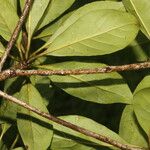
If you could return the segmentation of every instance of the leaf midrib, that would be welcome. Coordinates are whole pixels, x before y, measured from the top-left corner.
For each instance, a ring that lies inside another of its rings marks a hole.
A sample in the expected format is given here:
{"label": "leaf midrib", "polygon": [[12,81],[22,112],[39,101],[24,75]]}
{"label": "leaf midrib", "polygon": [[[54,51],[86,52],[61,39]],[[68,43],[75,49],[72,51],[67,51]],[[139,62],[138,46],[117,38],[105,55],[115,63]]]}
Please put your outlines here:
{"label": "leaf midrib", "polygon": [[[87,40],[91,38],[93,38],[97,36],[99,36],[108,32],[110,32],[116,29],[124,27],[128,25],[133,25],[133,24],[137,25],[134,23],[130,23],[117,27],[113,28],[104,32],[102,32],[98,34],[96,34],[92,36],[90,36],[86,38],[79,40],[81,41],[76,41],[70,44],[66,45],[65,45],[62,47],[55,49],[51,51],[46,52],[49,53],[49,54],[54,52],[57,51],[61,50],[61,49],[66,47],[77,43],[82,41]],[[50,47],[47,49],[50,50]],[[68,29],[68,28],[67,27],[67,29]]]}
{"label": "leaf midrib", "polygon": [[131,0],[130,0],[131,4],[133,7],[138,17],[146,31],[149,35],[150,37],[150,33],[142,19],[135,6],[133,1]]}

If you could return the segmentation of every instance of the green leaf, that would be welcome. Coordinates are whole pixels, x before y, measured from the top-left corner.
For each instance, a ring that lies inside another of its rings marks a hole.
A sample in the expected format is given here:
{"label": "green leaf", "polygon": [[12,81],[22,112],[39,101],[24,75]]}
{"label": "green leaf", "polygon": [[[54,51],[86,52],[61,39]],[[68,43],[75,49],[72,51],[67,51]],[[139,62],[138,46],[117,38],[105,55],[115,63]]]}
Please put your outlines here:
{"label": "green leaf", "polygon": [[92,7],[92,9],[88,9],[86,12],[83,6],[83,10],[82,8],[78,10],[69,17],[64,23],[55,33],[46,44],[44,47],[48,47],[48,48],[45,53],[45,54],[49,55],[62,56],[71,56],[84,55],[82,56],[99,55],[108,54],[119,50],[122,49],[132,42],[132,40],[136,37],[139,27],[138,27],[136,19],[131,15],[125,12],[117,10],[97,8],[97,10]]}
{"label": "green leaf", "polygon": [[[114,132],[110,130],[104,126],[88,118],[87,118],[80,116],[64,116],[59,118],[72,123],[75,125],[82,127],[86,129],[102,135],[105,136],[106,136],[112,139],[125,144],[125,143],[128,144],[120,137]],[[62,126],[55,123],[53,123],[53,125],[54,129],[60,132],[61,136],[65,138],[68,135],[75,137],[78,140],[83,141],[81,140],[86,140],[85,143],[85,144],[94,145],[101,145],[103,146],[112,147],[112,146],[95,139],[84,135],[81,133],[74,131],[73,130]]]}
{"label": "green leaf", "polygon": [[140,83],[139,83],[134,92],[135,94],[140,91],[140,90],[149,88],[150,86],[149,82],[150,80],[150,76],[149,75],[145,77],[144,78]]}
{"label": "green leaf", "polygon": [[11,35],[13,32],[16,25],[18,21],[18,18],[17,13],[13,5],[12,4],[11,2],[10,4],[10,0],[0,0],[0,35],[5,39],[8,41],[9,40]]}
{"label": "green leaf", "polygon": [[15,150],[26,150],[22,147],[17,147],[19,148],[12,149]]}
{"label": "green leaf", "polygon": [[[106,2],[100,1],[102,2],[93,2],[92,4],[88,4],[83,7],[82,8],[82,15],[83,15],[87,13],[91,10],[92,12],[92,10],[107,9],[114,9],[122,11],[125,11],[125,9],[122,3],[123,2]],[[47,36],[53,35],[56,30],[62,25],[67,18],[71,16],[74,12],[72,12],[68,13],[68,14],[64,16],[56,22],[50,26],[48,27],[39,34],[36,38],[38,37],[39,38]],[[77,14],[80,15],[81,15],[81,13]]]}
{"label": "green leaf", "polygon": [[150,39],[150,15],[149,17],[150,11],[150,1],[148,0],[123,0],[124,6],[125,4],[126,9],[134,15],[135,15],[137,19],[138,19],[140,23],[142,28],[141,28],[144,34]]}
{"label": "green leaf", "polygon": [[[38,25],[38,24],[42,17],[47,7],[50,2],[50,0],[35,0],[33,3],[32,7],[28,16],[28,19],[26,25],[27,30],[28,34],[28,39],[30,43],[31,37],[32,39],[33,34],[35,31]],[[23,1],[19,1],[21,2],[21,6],[24,7],[25,1],[26,0],[21,0]]]}
{"label": "green leaf", "polygon": [[96,149],[89,146],[83,145],[87,143],[84,143],[82,145],[82,142],[80,143],[76,141],[72,140],[69,138],[60,136],[56,134],[54,134],[53,139],[51,145],[51,150],[94,150]]}
{"label": "green leaf", "polygon": [[[4,122],[7,122],[9,124],[15,123],[13,122],[16,121],[17,108],[18,108],[17,104],[15,104],[5,99],[5,101],[4,99],[2,105],[0,105],[0,120]],[[12,96],[17,97],[17,93]]]}
{"label": "green leaf", "polygon": [[62,2],[62,0],[51,0],[51,1],[48,6],[40,22],[38,29],[42,28],[43,27],[54,20],[55,19],[59,16],[72,5],[75,1],[76,0],[66,0]]}
{"label": "green leaf", "polygon": [[150,81],[150,75],[148,76],[147,76],[140,82],[135,91],[134,94],[133,101],[134,111],[136,115],[138,121],[140,125],[146,133],[149,138],[150,138],[150,121],[149,117],[150,113],[149,109],[150,105],[150,83],[149,85]]}
{"label": "green leaf", "polygon": [[[112,103],[131,103],[132,95],[127,85],[124,81],[122,77],[117,73],[105,73],[107,74],[101,73],[103,74],[98,74],[72,75],[60,76],[54,75],[56,76],[50,76],[50,78],[57,86],[61,88],[68,93],[76,97],[78,97],[84,100],[90,101],[93,102],[105,104]],[[92,68],[96,68],[100,67],[105,66],[105,65],[98,63],[92,63],[72,62],[62,62],[64,63],[59,63],[55,64],[39,66],[41,68],[53,70],[70,69]]]}
{"label": "green leaf", "polygon": [[[27,145],[29,149],[34,150],[41,149],[39,150],[44,150],[48,148],[51,142],[52,137],[53,133],[51,129],[52,127],[49,121],[46,119],[26,109],[22,108],[20,111],[19,115],[18,113],[17,125],[22,139],[25,145]],[[43,103],[43,100],[39,93],[35,88],[35,87],[30,84],[28,84],[23,86],[20,92],[20,96],[19,98],[23,100],[30,105],[35,107],[40,110],[48,113],[48,111],[46,107]]]}
{"label": "green leaf", "polygon": [[51,85],[50,87],[50,82],[51,82],[49,78],[48,77],[40,76],[31,76],[30,79],[31,83],[37,88],[41,95],[43,99],[45,105],[47,106],[49,104],[53,97],[54,93],[54,89]]}
{"label": "green leaf", "polygon": [[43,38],[52,36],[55,32],[63,23],[67,18],[71,16],[73,12],[71,12],[67,14],[61,18],[53,24],[46,28],[47,29],[42,30],[42,32],[33,38],[35,39],[40,38],[44,39]]}
{"label": "green leaf", "polygon": [[17,0],[8,0],[14,7],[17,11]]}
{"label": "green leaf", "polygon": [[150,137],[150,116],[149,118],[150,114],[149,108],[150,106],[150,88],[146,88],[146,89],[141,90],[134,95],[134,110],[138,121],[141,126],[146,133],[148,137],[149,135]]}
{"label": "green leaf", "polygon": [[0,140],[0,150],[8,150],[6,146],[3,141]]}
{"label": "green leaf", "polygon": [[0,43],[0,58],[2,56],[5,50],[5,49],[1,42]]}
{"label": "green leaf", "polygon": [[[126,106],[123,112],[121,119],[119,131],[119,135],[124,139],[131,144],[136,145],[142,147],[148,148],[148,143],[144,133],[143,132],[140,127],[137,121],[133,110],[133,106],[131,105],[127,105],[129,106]],[[130,137],[129,135],[130,132]]]}

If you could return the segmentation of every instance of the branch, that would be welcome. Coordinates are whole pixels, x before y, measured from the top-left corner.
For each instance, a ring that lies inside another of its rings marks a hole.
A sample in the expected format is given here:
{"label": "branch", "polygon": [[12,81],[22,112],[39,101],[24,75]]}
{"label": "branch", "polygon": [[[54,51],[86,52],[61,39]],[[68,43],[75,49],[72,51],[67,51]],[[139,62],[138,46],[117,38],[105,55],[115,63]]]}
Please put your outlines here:
{"label": "branch", "polygon": [[92,137],[98,140],[106,143],[121,149],[124,150],[145,150],[142,148],[138,147],[124,144],[110,138],[96,133],[88,130],[84,128],[78,126],[71,123],[58,118],[53,116],[53,115],[43,112],[38,109],[34,107],[29,105],[21,100],[18,99],[5,93],[1,91],[0,92],[0,96],[4,97],[3,98],[8,100],[19,105],[20,106],[25,108],[45,118],[66,127],[78,132],[79,132],[87,136]]}
{"label": "branch", "polygon": [[132,64],[117,66],[108,66],[99,68],[89,69],[83,69],[67,70],[22,70],[18,69],[18,70],[9,69],[4,71],[0,73],[0,81],[4,80],[8,78],[19,76],[25,76],[38,75],[42,75],[46,76],[51,75],[73,75],[90,74],[95,74],[104,73],[117,72],[133,70],[138,70],[143,69],[150,68],[150,62],[143,62],[145,63],[140,63]]}
{"label": "branch", "polygon": [[25,6],[24,7],[23,12],[17,24],[16,28],[15,28],[11,37],[7,45],[6,50],[1,59],[0,66],[0,73],[6,60],[9,54],[11,49],[12,49],[13,46],[16,41],[21,29],[24,22],[25,22],[25,18],[26,19],[29,12],[30,8],[31,5],[33,0],[26,0]]}

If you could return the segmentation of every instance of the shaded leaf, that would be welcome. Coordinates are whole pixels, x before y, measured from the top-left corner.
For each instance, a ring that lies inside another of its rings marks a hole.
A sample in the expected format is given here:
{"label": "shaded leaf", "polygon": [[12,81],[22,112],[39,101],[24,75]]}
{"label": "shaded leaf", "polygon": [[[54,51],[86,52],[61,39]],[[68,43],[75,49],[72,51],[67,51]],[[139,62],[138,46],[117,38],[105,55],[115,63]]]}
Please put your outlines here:
{"label": "shaded leaf", "polygon": [[84,55],[82,56],[99,55],[108,54],[114,52],[123,48],[129,44],[134,39],[137,34],[138,30],[138,27],[136,19],[131,15],[125,12],[119,10],[105,9],[101,8],[97,8],[97,10],[92,7],[91,9],[84,9],[84,7],[78,10],[69,17],[64,23],[55,33],[46,44],[44,47],[48,46],[48,48],[45,53],[46,54],[50,55],[63,56],[71,56]]}
{"label": "shaded leaf", "polygon": [[137,19],[138,19],[140,23],[142,28],[141,28],[144,34],[150,39],[150,15],[149,17],[150,11],[150,1],[148,0],[123,0],[124,6],[125,4],[126,9],[134,15],[135,15]]}
{"label": "shaded leaf", "polygon": [[0,150],[8,150],[6,146],[3,142],[3,141],[0,140]]}
{"label": "shaded leaf", "polygon": [[48,77],[40,76],[31,76],[30,79],[31,83],[37,88],[41,95],[43,99],[45,105],[47,106],[53,97],[54,91],[54,89],[50,84],[51,81],[50,80]]}
{"label": "shaded leaf", "polygon": [[5,51],[5,49],[1,42],[0,43],[0,58],[2,56],[4,51]]}
{"label": "shaded leaf", "polygon": [[[0,121],[5,122],[9,124],[11,124],[15,122],[16,121],[17,109],[18,108],[17,104],[15,104],[5,99],[5,101],[4,99],[2,105],[0,105]],[[12,96],[16,97],[19,96],[17,94],[17,93]]]}
{"label": "shaded leaf", "polygon": [[80,142],[82,143],[80,143],[76,141],[74,141],[66,137],[62,137],[56,134],[54,134],[53,139],[51,145],[51,150],[86,150],[84,149],[89,150],[95,150],[95,148],[93,148],[90,146],[84,145],[85,143]]}
{"label": "shaded leaf", "polygon": [[0,35],[5,39],[8,41],[10,38],[11,34],[12,34],[15,27],[17,23],[18,19],[17,13],[13,5],[12,4],[11,2],[10,4],[10,0],[0,0]]}
{"label": "shaded leaf", "polygon": [[[19,115],[18,113],[17,125],[22,139],[25,145],[27,145],[29,149],[35,150],[40,149],[40,150],[44,150],[48,148],[51,142],[52,137],[53,133],[51,129],[50,121],[30,111],[23,108],[20,111]],[[20,92],[20,96],[19,98],[23,100],[27,103],[43,111],[48,113],[48,111],[46,107],[43,102],[43,100],[39,93],[35,88],[35,87],[30,84],[28,84],[23,86]]]}
{"label": "shaded leaf", "polygon": [[75,1],[76,0],[66,0],[62,2],[62,0],[51,0],[51,1],[48,6],[41,20],[38,29],[39,27],[39,29],[43,27],[54,20],[55,19],[59,16],[72,5]]}
{"label": "shaded leaf", "polygon": [[[124,139],[131,144],[136,145],[142,147],[148,148],[148,143],[144,133],[143,132],[140,127],[137,121],[133,110],[133,106],[131,105],[127,105],[129,106],[126,106],[123,112],[121,119],[119,131],[119,135]],[[129,135],[130,132],[130,137]]]}
{"label": "shaded leaf", "polygon": [[[102,135],[105,136],[106,136],[112,139],[125,144],[125,143],[128,144],[114,132],[110,130],[104,126],[100,124],[99,124],[92,120],[81,116],[61,116],[63,117],[59,117],[62,119],[84,128],[86,129]],[[68,128],[62,126],[55,123],[53,123],[53,126],[55,130],[62,132],[61,136],[63,137],[67,137],[65,136],[68,135],[75,137],[77,140],[84,141],[85,139],[85,143],[83,144],[100,145],[110,147],[114,147],[112,146],[95,139],[84,135],[78,132],[72,130]],[[72,146],[72,143],[71,144]]]}
{"label": "shaded leaf", "polygon": [[[61,88],[68,93],[76,97],[78,97],[84,100],[90,101],[93,102],[105,104],[112,103],[131,103],[132,95],[129,88],[121,76],[117,73],[105,73],[107,74],[101,73],[103,74],[95,74],[75,75],[71,75],[61,76],[53,75],[55,76],[50,76],[50,78],[54,83],[56,85]],[[100,67],[105,66],[105,65],[98,63],[92,63],[72,62],[63,62],[65,63],[60,63],[48,65],[38,66],[41,68],[53,70],[70,69],[92,68],[96,68]]]}

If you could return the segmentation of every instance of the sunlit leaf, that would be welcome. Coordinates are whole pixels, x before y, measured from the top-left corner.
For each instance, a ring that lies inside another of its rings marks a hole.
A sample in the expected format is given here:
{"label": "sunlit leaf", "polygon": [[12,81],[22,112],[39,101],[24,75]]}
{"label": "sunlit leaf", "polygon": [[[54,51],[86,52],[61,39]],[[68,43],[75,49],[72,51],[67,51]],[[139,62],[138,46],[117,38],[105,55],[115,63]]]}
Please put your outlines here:
{"label": "sunlit leaf", "polygon": [[138,30],[139,27],[138,27],[136,19],[131,15],[125,12],[118,10],[106,9],[100,8],[94,9],[93,7],[89,9],[82,7],[81,8],[71,15],[64,23],[55,33],[46,44],[45,46],[50,47],[46,50],[45,54],[51,55],[62,56],[67,56],[84,55],[82,56],[99,55],[108,54],[114,52],[123,48],[129,44],[134,39],[137,34]]}
{"label": "sunlit leaf", "polygon": [[4,39],[9,40],[11,35],[13,32],[16,25],[18,21],[18,18],[17,13],[14,6],[13,6],[11,2],[10,4],[10,0],[0,0],[0,34]]}
{"label": "sunlit leaf", "polygon": [[[78,97],[84,100],[90,101],[93,102],[106,104],[111,103],[131,103],[132,95],[129,88],[121,76],[117,73],[105,73],[107,74],[101,73],[103,74],[94,74],[76,75],[58,76],[60,75],[50,76],[50,78],[54,83],[56,85],[61,88],[68,93],[76,97]],[[73,62],[67,62],[48,65],[39,66],[40,68],[56,70],[67,69],[95,68],[101,67],[106,65],[104,65],[99,63],[89,63],[75,62],[71,61]]]}
{"label": "sunlit leaf", "polygon": [[[22,108],[19,113],[18,115],[17,124],[21,137],[25,145],[28,145],[28,148],[34,150],[41,149],[39,150],[44,150],[48,148],[51,142],[52,137],[53,133],[51,129],[52,127],[49,121],[46,119],[30,111],[23,108]],[[48,113],[47,109],[43,102],[43,100],[39,93],[35,88],[35,87],[30,84],[28,84],[23,86],[20,92],[20,96],[19,98],[23,100],[27,103],[43,111]]]}
{"label": "sunlit leaf", "polygon": [[[131,105],[127,105],[129,106],[126,106],[123,112],[120,124],[119,135],[124,139],[131,144],[140,146],[141,147],[146,147],[144,148],[148,147],[148,143],[147,138],[143,132],[137,121],[133,110],[133,106]],[[130,137],[129,135],[130,132]]]}
{"label": "sunlit leaf", "polygon": [[143,28],[141,28],[144,34],[150,39],[150,15],[149,17],[150,11],[150,1],[148,0],[123,0],[123,2],[128,11],[135,15],[139,21],[142,27]]}
{"label": "sunlit leaf", "polygon": [[[123,11],[125,11],[125,9],[122,3],[123,2],[106,2],[100,1],[98,2],[93,2],[92,4],[88,4],[83,7],[82,8],[82,13],[86,13],[85,14],[89,12],[89,11],[103,9],[113,9]],[[70,12],[72,13],[69,13],[66,15],[62,17],[56,22],[45,29],[35,38],[40,38],[49,36],[54,34],[54,33],[64,22],[67,18],[71,16],[74,12]],[[81,15],[80,13],[77,15]],[[57,0],[59,1],[61,0]]]}

